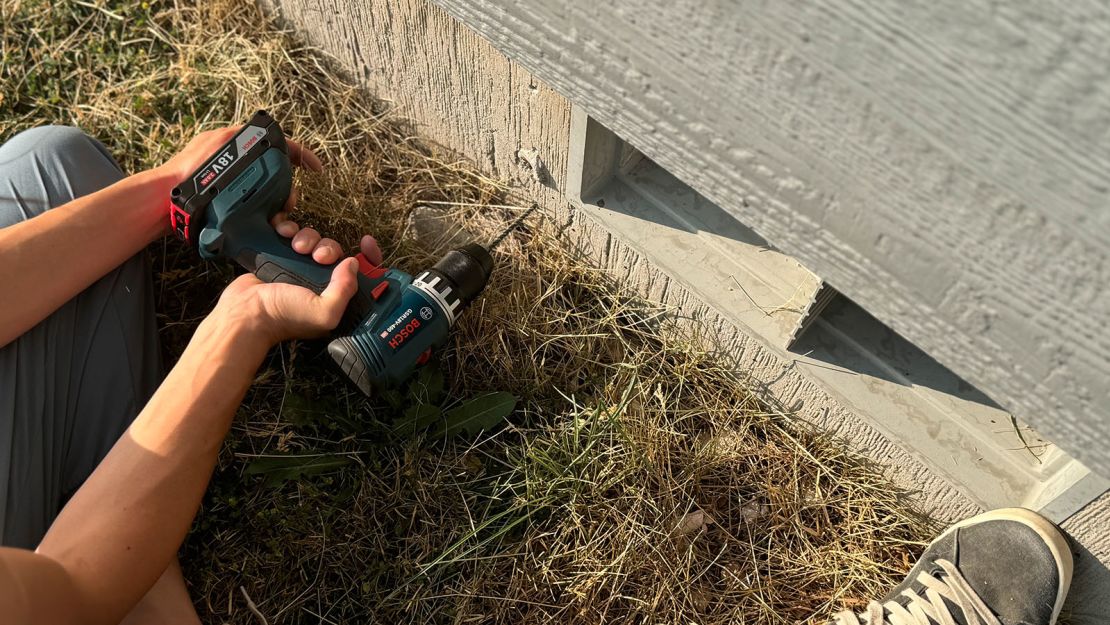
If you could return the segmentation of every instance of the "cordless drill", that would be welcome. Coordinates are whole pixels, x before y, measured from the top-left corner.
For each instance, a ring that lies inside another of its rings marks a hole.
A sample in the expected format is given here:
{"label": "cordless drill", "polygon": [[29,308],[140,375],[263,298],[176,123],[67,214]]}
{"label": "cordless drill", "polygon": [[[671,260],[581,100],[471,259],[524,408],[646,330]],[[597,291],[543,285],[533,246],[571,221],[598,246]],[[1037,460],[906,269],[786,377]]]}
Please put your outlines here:
{"label": "cordless drill", "polygon": [[[327,286],[334,266],[316,263],[311,257],[294,252],[289,241],[277,234],[269,220],[284,207],[292,189],[292,172],[285,138],[278,124],[264,111],[258,111],[229,142],[216,151],[200,168],[171,191],[171,222],[175,233],[207,260],[221,257],[234,260],[263,281],[295,284],[320,293]],[[473,242],[449,252],[431,268],[413,276],[397,269],[375,266],[359,253],[358,288],[328,346],[328,352],[343,373],[367,396],[376,388],[388,388],[403,382],[443,344],[462,310],[486,287],[494,264],[488,249]]]}

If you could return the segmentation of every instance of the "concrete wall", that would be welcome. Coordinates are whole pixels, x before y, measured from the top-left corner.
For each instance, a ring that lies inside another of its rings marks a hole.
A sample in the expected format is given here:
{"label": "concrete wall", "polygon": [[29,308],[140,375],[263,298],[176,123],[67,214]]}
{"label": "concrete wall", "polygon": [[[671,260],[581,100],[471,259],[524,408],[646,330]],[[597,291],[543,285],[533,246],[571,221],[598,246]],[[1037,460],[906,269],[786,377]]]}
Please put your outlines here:
{"label": "concrete wall", "polygon": [[[845,291],[861,282],[864,293],[893,288],[888,316],[914,320],[896,326],[957,333],[960,342],[971,340],[956,318],[920,321],[944,302],[916,302],[907,275],[965,275],[951,266],[954,252],[968,247],[967,237],[951,231],[983,224],[949,224],[942,242],[927,237],[926,263],[910,257],[913,234],[939,210],[927,200],[941,198],[942,209],[982,194],[984,216],[1004,231],[999,241],[974,230],[990,252],[1033,220],[1045,235],[1045,245],[1061,239],[1058,217],[1039,219],[1039,211],[1020,202],[993,202],[1005,194],[967,171],[981,172],[984,165],[970,155],[946,170],[939,164],[955,157],[948,151],[922,145],[923,129],[889,125],[894,105],[862,102],[857,92],[842,86],[845,102],[826,111],[833,123],[810,110],[831,104],[806,90],[806,85],[851,82],[829,67],[839,56],[808,44],[825,41],[821,27],[797,36],[768,28],[766,20],[785,19],[773,4],[730,17],[712,2],[699,9],[687,1],[657,6],[654,12],[672,19],[663,32],[649,10],[629,11],[612,2],[571,11],[567,3],[545,8],[529,2],[508,5],[444,3],[481,30],[497,47],[425,0],[271,0],[279,14],[311,42],[327,51],[380,97],[396,102],[402,113],[420,124],[422,134],[454,149],[497,176],[516,181],[525,195],[533,196],[593,259],[645,294],[681,309],[714,333],[714,339],[753,383],[812,421],[844,435],[858,449],[888,464],[893,479],[921,490],[924,509],[949,520],[975,512],[977,506],[897,441],[889,438],[794,365],[796,361],[754,339],[750,332],[666,275],[566,198],[571,103],[524,68],[536,70],[663,165],[731,210],[744,200],[751,205],[740,217],[780,245],[800,241],[799,250],[840,266],[878,272],[833,282]],[[1084,547],[1070,605],[1079,622],[1105,622],[1110,575],[1103,563],[1110,562],[1110,495],[1106,495],[1064,523]],[[822,233],[835,218],[857,225],[866,214],[886,215],[872,204],[886,197],[897,208],[917,201],[913,229],[898,220],[881,233]],[[1062,243],[1043,262],[1057,270],[1059,263],[1083,270],[1074,255],[1090,260],[1081,244]],[[537,149],[551,176],[538,183],[517,156],[520,149]],[[983,279],[979,298],[971,297],[962,316],[972,319],[993,302],[994,285]],[[675,75],[648,71],[661,55],[700,63]],[[807,161],[816,153],[808,133],[825,122],[821,143],[829,158],[850,152],[844,162]],[[857,244],[904,260],[906,267],[887,267],[851,248]],[[1027,315],[1040,327],[1058,317],[1057,305],[1039,301],[1045,308]],[[1016,268],[1036,269],[1035,249],[1012,249]],[[743,132],[721,133],[706,121],[743,120]],[[737,80],[710,88],[708,79],[723,72]],[[873,153],[850,140],[854,134],[873,139]],[[675,25],[691,19],[708,39]],[[1074,364],[1067,353],[1048,361],[1066,369]],[[676,110],[669,102],[697,102],[697,110]],[[999,288],[1014,288],[1013,271],[1005,271]],[[1014,369],[996,350],[991,352],[999,369]],[[937,159],[935,167],[914,170],[926,156]],[[773,101],[773,110],[760,114],[753,103]],[[1045,288],[1043,275],[1033,271],[1033,290]],[[1081,302],[1089,311],[1106,302],[1093,297]],[[632,24],[626,29],[611,29],[613,17]],[[1107,266],[1097,263],[1084,274],[1089,279]],[[874,167],[895,179],[868,178]],[[958,300],[967,289],[954,286],[947,291]],[[581,61],[584,52],[601,61],[594,65]],[[896,119],[903,124],[914,112],[903,111]],[[667,45],[644,45],[648,35]],[[1056,282],[1071,283],[1066,271]],[[844,108],[863,107],[852,116]]]}
{"label": "concrete wall", "polygon": [[[366,2],[327,0],[321,2],[280,0],[277,4],[283,15],[379,96],[396,104],[404,115],[418,123],[422,136],[451,148],[493,175],[517,181],[532,179],[517,157],[518,150],[541,147],[550,172],[565,172],[570,109],[567,101],[441,10],[422,2]],[[552,192],[549,199],[560,197]]]}

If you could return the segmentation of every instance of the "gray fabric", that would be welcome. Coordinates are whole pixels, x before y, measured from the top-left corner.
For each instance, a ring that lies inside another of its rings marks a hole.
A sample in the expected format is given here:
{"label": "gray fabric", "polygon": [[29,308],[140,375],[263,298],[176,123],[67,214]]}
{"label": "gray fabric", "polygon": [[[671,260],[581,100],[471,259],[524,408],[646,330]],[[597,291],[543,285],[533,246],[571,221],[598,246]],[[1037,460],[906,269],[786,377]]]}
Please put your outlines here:
{"label": "gray fabric", "polygon": [[[0,348],[0,545],[34,548],[67,499],[80,486],[141,409],[162,378],[149,265],[144,253],[137,255],[89,287],[14,342]],[[24,131],[0,147],[0,228],[30,219],[52,208],[112,184],[124,177],[119,167],[102,145],[74,128],[53,126]]]}

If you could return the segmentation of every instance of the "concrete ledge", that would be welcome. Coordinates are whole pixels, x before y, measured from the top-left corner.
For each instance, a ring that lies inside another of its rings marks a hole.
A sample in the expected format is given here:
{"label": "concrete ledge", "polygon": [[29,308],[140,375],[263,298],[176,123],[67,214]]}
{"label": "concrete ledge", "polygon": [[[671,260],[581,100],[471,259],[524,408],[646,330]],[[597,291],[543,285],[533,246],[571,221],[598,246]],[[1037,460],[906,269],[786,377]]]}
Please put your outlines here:
{"label": "concrete ledge", "polygon": [[550,215],[559,224],[565,240],[591,262],[607,271],[617,280],[642,296],[671,308],[692,339],[699,341],[739,372],[758,394],[770,403],[844,439],[855,451],[887,468],[889,477],[896,485],[919,494],[917,505],[940,520],[953,521],[977,512],[981,508],[951,484],[938,476],[899,444],[892,442],[803,373],[794,360],[775,353],[732,319],[711,307],[680,283],[664,273],[644,255],[609,230],[606,224],[579,206],[568,203]]}
{"label": "concrete ledge", "polygon": [[1060,522],[1108,489],[1110,482],[1091,471],[851,301],[836,294],[821,312],[811,313],[805,333],[798,334],[803,318],[824,287],[821,280],[794,258],[779,251],[726,212],[665,171],[575,106],[571,116],[566,198],[644,257],[645,261],[754,338],[853,413],[862,417],[888,440],[899,441],[914,456],[984,509],[1022,505]]}

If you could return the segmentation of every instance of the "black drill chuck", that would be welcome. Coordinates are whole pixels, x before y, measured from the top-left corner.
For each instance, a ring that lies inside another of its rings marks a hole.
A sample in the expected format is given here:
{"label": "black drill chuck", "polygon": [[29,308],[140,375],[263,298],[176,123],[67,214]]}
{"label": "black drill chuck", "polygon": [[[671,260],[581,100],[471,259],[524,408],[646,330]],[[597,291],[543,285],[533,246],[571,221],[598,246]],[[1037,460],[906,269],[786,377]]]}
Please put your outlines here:
{"label": "black drill chuck", "polygon": [[492,272],[493,260],[488,251],[480,245],[471,243],[448,252],[431,268],[417,275],[412,282],[413,287],[422,290],[435,300],[448,316],[452,325],[462,310],[484,289]]}
{"label": "black drill chuck", "polygon": [[491,274],[494,262],[488,251],[480,245],[471,243],[446,253],[444,257],[433,266],[432,270],[437,272],[456,285],[458,296],[464,306],[476,297],[485,287]]}

